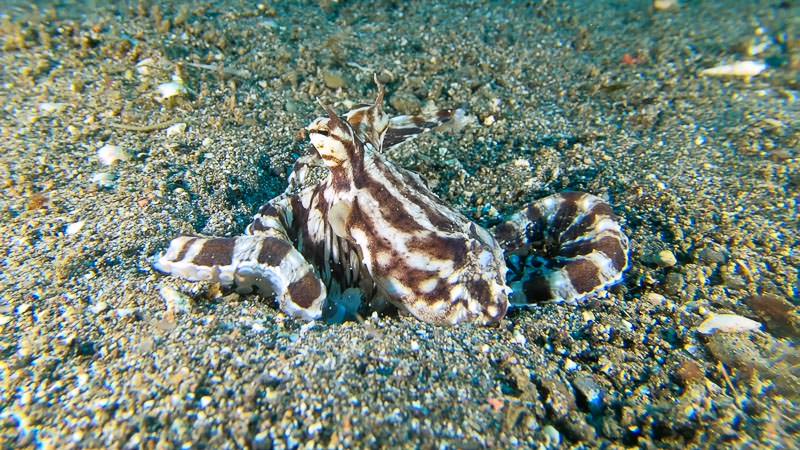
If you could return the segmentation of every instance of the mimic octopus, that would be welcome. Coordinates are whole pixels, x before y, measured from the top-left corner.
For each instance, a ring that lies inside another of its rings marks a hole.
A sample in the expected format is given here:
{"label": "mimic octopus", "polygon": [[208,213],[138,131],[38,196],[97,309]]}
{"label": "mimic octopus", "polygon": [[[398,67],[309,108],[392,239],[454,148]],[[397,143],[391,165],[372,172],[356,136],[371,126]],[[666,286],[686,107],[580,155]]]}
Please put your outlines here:
{"label": "mimic octopus", "polygon": [[[428,115],[390,117],[382,110],[385,88],[376,80],[379,92],[373,105],[359,105],[340,117],[332,108],[321,103],[328,116],[317,118],[306,128],[314,151],[296,161],[285,192],[261,207],[241,237],[182,236],[175,238],[153,266],[160,271],[191,281],[210,280],[238,290],[276,296],[281,309],[291,316],[311,320],[342,314],[336,299],[356,299],[356,310],[379,310],[392,305],[428,323],[447,325],[469,322],[487,325],[501,321],[510,305],[528,305],[540,302],[564,302],[573,304],[618,282],[628,265],[629,242],[609,204],[594,195],[578,192],[562,192],[533,202],[489,231],[443,203],[417,174],[393,164],[383,153],[429,130],[464,122],[463,110],[442,110]],[[323,181],[313,182],[309,174],[315,166],[327,169]]]}

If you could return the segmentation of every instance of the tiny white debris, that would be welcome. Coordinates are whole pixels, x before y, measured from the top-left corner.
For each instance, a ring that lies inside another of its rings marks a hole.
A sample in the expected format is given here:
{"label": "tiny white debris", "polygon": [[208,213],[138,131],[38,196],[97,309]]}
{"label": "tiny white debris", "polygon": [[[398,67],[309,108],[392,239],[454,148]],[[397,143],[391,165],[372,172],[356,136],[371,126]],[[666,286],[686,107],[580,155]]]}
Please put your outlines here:
{"label": "tiny white debris", "polygon": [[526,169],[530,168],[530,164],[528,160],[527,159],[519,158],[520,159],[515,159],[513,162],[514,166],[517,167]]}
{"label": "tiny white debris", "polygon": [[761,61],[739,61],[732,63],[718,66],[700,71],[700,76],[725,77],[743,77],[747,78],[758,75],[766,69],[767,65]]}
{"label": "tiny white debris", "polygon": [[415,351],[413,352],[419,351],[420,347],[419,343],[415,340],[412,340],[410,343],[410,347],[411,351]]}
{"label": "tiny white debris", "polygon": [[91,181],[101,187],[107,188],[113,186],[114,177],[111,173],[105,172],[99,172],[101,173],[96,173],[92,176]]}
{"label": "tiny white debris", "polygon": [[159,289],[159,293],[164,300],[168,311],[175,313],[181,314],[190,312],[192,308],[192,301],[190,297],[168,286],[161,286]]}
{"label": "tiny white debris", "polygon": [[200,407],[204,409],[208,407],[212,403],[213,399],[209,396],[202,396],[200,400]]}
{"label": "tiny white debris", "polygon": [[128,161],[130,157],[127,152],[118,146],[110,144],[105,144],[98,150],[97,155],[100,163],[104,165],[109,166],[118,161]]}
{"label": "tiny white debris", "polygon": [[85,221],[81,220],[73,223],[71,223],[66,226],[65,233],[68,235],[73,235],[78,233],[82,229],[85,224]]}
{"label": "tiny white debris", "polygon": [[0,314],[0,326],[3,326],[11,322],[13,318],[11,316]]}
{"label": "tiny white debris", "polygon": [[67,105],[65,103],[47,102],[43,102],[38,105],[38,109],[40,113],[45,114],[59,113],[65,109]]}
{"label": "tiny white debris", "polygon": [[762,325],[758,322],[735,314],[712,314],[697,327],[697,331],[704,334],[712,334],[716,332],[746,332],[760,329]]}
{"label": "tiny white debris", "polygon": [[564,369],[571,372],[578,369],[578,364],[569,358],[566,358],[565,361],[564,365]]}
{"label": "tiny white debris", "polygon": [[147,58],[142,60],[136,64],[136,71],[141,75],[145,76],[150,75],[151,71],[150,69],[154,66],[154,60],[151,58]]}
{"label": "tiny white debris", "polygon": [[483,121],[483,124],[486,126],[490,126],[494,124],[496,121],[494,115],[489,115],[491,116],[487,116]]}
{"label": "tiny white debris", "polygon": [[253,321],[251,324],[251,328],[253,332],[261,333],[266,331],[266,329],[261,323],[257,321]]}
{"label": "tiny white debris", "polygon": [[166,130],[166,136],[171,137],[184,134],[187,126],[186,123],[181,122],[170,126]]}
{"label": "tiny white debris", "polygon": [[107,310],[109,307],[108,303],[104,302],[105,301],[101,301],[89,307],[91,311],[95,314],[99,314]]}
{"label": "tiny white debris", "polygon": [[17,308],[17,315],[21,315],[29,311],[32,307],[33,306],[29,303],[21,303]]}
{"label": "tiny white debris", "polygon": [[653,8],[657,11],[666,11],[678,9],[679,5],[678,0],[653,0]]}
{"label": "tiny white debris", "polygon": [[517,331],[513,335],[513,341],[518,344],[523,346],[527,343],[527,339],[522,334]]}
{"label": "tiny white debris", "polygon": [[173,97],[186,95],[187,89],[182,79],[177,76],[173,76],[173,80],[169,82],[161,84],[156,88],[160,96],[162,101],[166,100]]}
{"label": "tiny white debris", "polygon": [[125,318],[133,315],[137,311],[133,308],[123,308],[115,310],[115,313],[118,318]]}

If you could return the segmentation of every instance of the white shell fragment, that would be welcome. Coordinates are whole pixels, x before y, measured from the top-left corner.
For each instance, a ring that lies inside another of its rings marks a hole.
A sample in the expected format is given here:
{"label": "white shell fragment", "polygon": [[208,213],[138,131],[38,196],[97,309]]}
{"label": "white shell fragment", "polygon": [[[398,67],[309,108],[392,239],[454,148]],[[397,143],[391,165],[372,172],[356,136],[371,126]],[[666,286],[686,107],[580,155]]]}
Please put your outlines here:
{"label": "white shell fragment", "polygon": [[59,113],[63,111],[68,106],[64,103],[48,102],[43,102],[38,105],[38,109],[41,114],[48,114]]}
{"label": "white shell fragment", "polygon": [[116,145],[106,144],[99,149],[97,153],[100,163],[106,166],[110,166],[117,161],[127,161],[131,158],[126,151]]}
{"label": "white shell fragment", "polygon": [[757,330],[761,328],[761,323],[735,314],[712,314],[697,327],[698,332],[709,335],[718,332],[744,332]]}
{"label": "white shell fragment", "polygon": [[157,87],[157,91],[160,97],[161,101],[167,100],[173,97],[185,95],[188,91],[182,79],[178,76],[173,76],[172,81],[165,83],[161,84]]}
{"label": "white shell fragment", "polygon": [[170,126],[166,130],[166,136],[171,137],[184,134],[187,126],[186,123],[181,122]]}
{"label": "white shell fragment", "polygon": [[723,77],[751,77],[759,74],[765,70],[768,66],[762,61],[739,61],[732,63],[718,66],[700,71],[700,76]]}
{"label": "white shell fragment", "polygon": [[82,229],[85,224],[85,221],[81,220],[73,223],[71,223],[66,226],[65,233],[68,235],[73,235],[78,233]]}
{"label": "white shell fragment", "polygon": [[136,64],[136,71],[141,75],[146,76],[151,74],[151,68],[155,66],[155,62],[154,62],[153,58],[147,58],[142,60]]}
{"label": "white shell fragment", "polygon": [[159,289],[159,293],[164,300],[168,311],[179,314],[183,314],[191,312],[192,308],[192,302],[191,298],[175,289],[168,286],[161,286]]}
{"label": "white shell fragment", "polygon": [[94,174],[91,178],[91,182],[98,185],[99,187],[108,188],[113,186],[114,182],[114,178],[113,174],[106,172],[100,172]]}

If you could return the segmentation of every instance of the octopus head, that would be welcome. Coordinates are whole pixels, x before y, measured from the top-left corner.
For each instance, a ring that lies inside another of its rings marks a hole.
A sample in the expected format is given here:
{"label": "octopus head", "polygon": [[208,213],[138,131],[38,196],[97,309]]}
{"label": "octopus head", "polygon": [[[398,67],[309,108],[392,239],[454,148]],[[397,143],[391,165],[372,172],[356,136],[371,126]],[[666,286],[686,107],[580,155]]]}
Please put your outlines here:
{"label": "octopus head", "polygon": [[361,147],[350,124],[340,118],[333,109],[326,105],[321,103],[328,113],[328,117],[321,117],[316,119],[306,128],[309,133],[310,141],[326,165],[331,168],[340,167],[345,165],[354,158],[354,155]]}

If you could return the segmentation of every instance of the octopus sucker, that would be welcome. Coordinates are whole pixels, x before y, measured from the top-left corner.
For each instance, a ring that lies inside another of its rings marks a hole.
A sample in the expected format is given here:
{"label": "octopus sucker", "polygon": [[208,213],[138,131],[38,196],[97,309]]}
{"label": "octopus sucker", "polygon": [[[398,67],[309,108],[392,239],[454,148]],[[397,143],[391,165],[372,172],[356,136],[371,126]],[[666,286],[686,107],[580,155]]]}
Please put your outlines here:
{"label": "octopus sucker", "polygon": [[[316,119],[306,128],[311,144],[309,154],[296,160],[286,191],[260,208],[242,237],[181,236],[174,239],[153,266],[160,271],[191,281],[212,280],[244,292],[252,291],[275,296],[281,309],[291,316],[311,320],[330,314],[338,319],[361,300],[361,309],[391,304],[425,322],[449,326],[469,322],[487,325],[502,321],[510,304],[528,305],[540,302],[574,303],[599,292],[620,280],[628,265],[629,243],[611,206],[598,197],[582,192],[564,192],[534,201],[489,231],[450,207],[429,190],[419,175],[394,165],[385,155],[385,150],[398,147],[420,135],[436,129],[459,129],[467,122],[463,110],[443,110],[424,115],[390,117],[383,111],[384,87],[378,82],[378,96],[372,104],[359,106],[341,116],[320,101],[327,115]],[[312,168],[325,171],[321,181],[311,181]]]}

